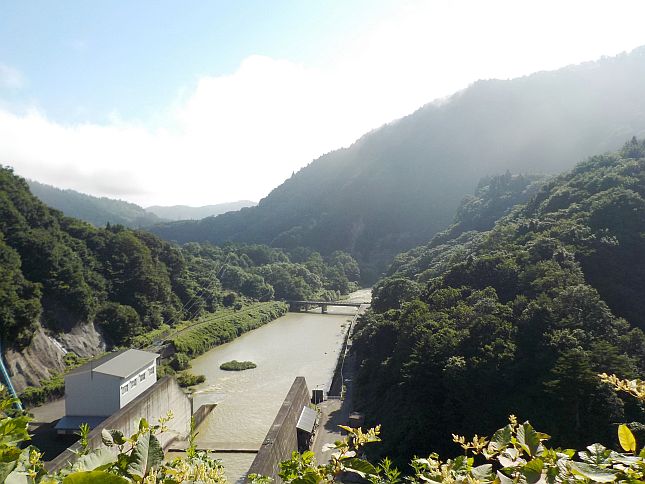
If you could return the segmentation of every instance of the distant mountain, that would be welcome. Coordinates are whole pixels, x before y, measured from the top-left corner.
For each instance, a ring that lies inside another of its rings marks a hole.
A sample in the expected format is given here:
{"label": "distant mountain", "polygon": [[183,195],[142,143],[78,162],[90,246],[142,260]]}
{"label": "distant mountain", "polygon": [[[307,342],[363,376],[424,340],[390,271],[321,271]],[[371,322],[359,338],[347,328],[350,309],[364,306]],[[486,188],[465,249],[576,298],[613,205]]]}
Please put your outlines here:
{"label": "distant mountain", "polygon": [[206,217],[219,215],[227,212],[236,211],[246,207],[251,207],[256,205],[256,203],[248,200],[242,200],[240,201],[195,207],[183,205],[167,206],[154,206],[146,207],[146,211],[150,212],[161,218],[171,220],[198,220]]}
{"label": "distant mountain", "polygon": [[255,207],[197,221],[183,221],[156,226],[153,230],[164,238],[183,242],[208,240],[217,243],[232,241],[267,243],[277,247],[309,246],[325,254],[339,249],[351,252],[360,261],[362,273],[369,282],[379,275],[396,253],[423,243],[450,224],[461,199],[475,188],[480,178],[509,170],[515,173],[556,173],[591,155],[616,149],[632,136],[645,134],[645,46],[626,54],[511,80],[479,81],[445,100],[429,104],[408,116],[365,135],[350,147],[329,153],[312,162],[275,189]]}
{"label": "distant mountain", "polygon": [[69,189],[62,189],[35,181],[28,180],[29,187],[32,193],[47,205],[62,211],[65,215],[83,220],[99,227],[104,227],[107,223],[134,228],[139,228],[170,221],[179,220],[195,220],[210,216],[214,216],[246,207],[254,206],[255,202],[245,200],[198,207],[192,207],[183,205],[169,206],[152,206],[145,209],[139,205],[121,200],[104,197],[97,197]]}
{"label": "distant mountain", "polygon": [[62,211],[65,215],[83,220],[99,227],[104,227],[108,222],[113,225],[122,225],[135,228],[147,226],[165,221],[153,213],[148,212],[141,207],[133,203],[104,197],[97,197],[89,195],[70,189],[62,189],[30,180],[28,184],[32,193],[47,205]]}

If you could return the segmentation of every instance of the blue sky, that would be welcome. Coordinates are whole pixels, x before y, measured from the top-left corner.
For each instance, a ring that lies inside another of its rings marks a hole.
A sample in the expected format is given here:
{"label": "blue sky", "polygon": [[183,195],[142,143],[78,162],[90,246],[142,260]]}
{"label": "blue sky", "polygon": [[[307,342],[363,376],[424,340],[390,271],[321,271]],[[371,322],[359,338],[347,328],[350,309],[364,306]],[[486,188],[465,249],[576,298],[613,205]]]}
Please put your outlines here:
{"label": "blue sky", "polygon": [[394,3],[380,0],[340,1],[302,1],[290,0],[262,1],[122,1],[26,1],[4,2],[0,19],[0,62],[21,72],[24,89],[5,89],[2,98],[16,109],[35,103],[47,112],[50,119],[62,122],[107,121],[109,116],[116,113],[125,118],[149,118],[194,85],[200,77],[221,75],[234,71],[242,59],[255,54],[321,65],[356,33],[394,8]]}
{"label": "blue sky", "polygon": [[326,152],[348,145],[367,132],[403,116],[436,99],[444,98],[479,79],[498,78],[506,79],[618,54],[645,44],[645,2],[639,0],[414,0],[134,1],[42,1],[4,0],[0,5],[0,163],[13,167],[22,176],[96,195],[126,199],[142,205],[185,204],[198,205],[244,199],[259,200],[296,171]]}

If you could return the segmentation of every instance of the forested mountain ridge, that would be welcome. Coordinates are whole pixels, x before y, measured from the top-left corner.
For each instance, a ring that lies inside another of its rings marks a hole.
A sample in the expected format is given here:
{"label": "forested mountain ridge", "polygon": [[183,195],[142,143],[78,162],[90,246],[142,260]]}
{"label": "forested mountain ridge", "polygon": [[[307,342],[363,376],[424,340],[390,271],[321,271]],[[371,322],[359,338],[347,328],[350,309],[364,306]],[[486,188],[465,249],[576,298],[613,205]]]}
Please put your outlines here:
{"label": "forested mountain ridge", "polygon": [[88,222],[97,227],[104,227],[108,224],[119,225],[134,228],[143,227],[166,221],[164,219],[152,213],[133,203],[104,197],[97,197],[89,195],[70,189],[62,189],[32,180],[28,180],[28,184],[32,193],[47,205],[61,211],[67,216],[77,218]]}
{"label": "forested mountain ridge", "polygon": [[452,448],[447,435],[490,431],[505,415],[514,414],[557,436],[555,445],[572,446],[589,439],[613,443],[612,422],[644,420],[644,408],[620,397],[599,382],[597,373],[608,371],[632,378],[645,376],[645,343],[642,294],[645,287],[645,143],[632,139],[620,152],[593,157],[571,171],[549,181],[524,205],[518,205],[489,231],[456,232],[453,239],[442,233],[431,243],[398,256],[389,274],[374,287],[372,310],[358,325],[353,344],[361,365],[357,380],[359,401],[367,415],[367,423],[382,422],[386,445],[383,451],[404,458]]}
{"label": "forested mountain ridge", "polygon": [[350,147],[329,153],[312,162],[275,189],[255,207],[195,222],[176,222],[155,227],[154,232],[167,239],[183,242],[207,240],[217,243],[228,241],[258,242],[280,247],[309,246],[325,254],[337,249],[350,252],[359,260],[365,280],[374,280],[387,266],[395,254],[425,242],[448,226],[463,196],[472,191],[481,177],[510,170],[514,172],[535,172],[537,167],[545,173],[557,173],[590,155],[616,149],[629,137],[645,133],[645,47],[630,53],[549,72],[542,72],[516,79],[480,81],[446,100],[429,104],[408,116],[365,135]]}
{"label": "forested mountain ridge", "polygon": [[165,206],[151,206],[144,208],[147,212],[152,213],[163,219],[172,220],[196,220],[211,216],[215,216],[232,211],[237,211],[243,208],[254,206],[256,203],[249,200],[242,200],[238,201],[196,207],[183,205]]}
{"label": "forested mountain ridge", "polygon": [[177,220],[197,220],[205,217],[217,215],[255,205],[255,203],[247,200],[196,207],[183,205],[169,206],[152,206],[145,208],[131,202],[105,197],[97,197],[69,189],[62,189],[32,180],[28,180],[29,187],[32,193],[47,205],[61,211],[67,216],[77,218],[88,222],[97,227],[104,227],[108,224],[121,225],[132,228],[143,228],[163,222]]}
{"label": "forested mountain ridge", "polygon": [[[146,231],[129,229],[119,225],[98,228],[48,207],[30,193],[27,181],[13,174],[12,169],[0,167],[0,335],[4,350],[22,351],[29,348],[35,335],[43,335],[43,331],[58,338],[87,325],[95,327],[109,345],[127,345],[136,337],[166,323],[171,325],[198,317],[205,312],[214,312],[224,306],[233,306],[241,299],[260,301],[289,298],[306,299],[315,297],[333,299],[356,288],[360,275],[357,262],[346,253],[336,252],[324,258],[317,252],[301,248],[289,252],[260,245],[228,245],[224,247],[194,243],[182,247],[169,243]],[[26,375],[29,383],[38,379],[33,375]],[[87,351],[101,351],[97,345]]]}

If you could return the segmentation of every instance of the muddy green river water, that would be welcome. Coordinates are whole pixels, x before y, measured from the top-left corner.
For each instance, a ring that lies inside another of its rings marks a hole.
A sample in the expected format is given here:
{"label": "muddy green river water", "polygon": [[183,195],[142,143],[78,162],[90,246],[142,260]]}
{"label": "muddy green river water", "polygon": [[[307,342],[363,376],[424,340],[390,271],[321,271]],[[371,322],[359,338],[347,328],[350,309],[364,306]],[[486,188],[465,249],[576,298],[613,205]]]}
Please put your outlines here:
{"label": "muddy green river water", "polygon": [[[260,446],[296,376],[304,376],[310,390],[316,388],[328,388],[331,380],[346,329],[356,313],[354,308],[330,307],[327,315],[319,312],[291,313],[246,334],[229,343],[217,347],[194,360],[191,372],[206,375],[206,382],[197,388],[204,398],[215,394],[220,402],[199,428],[198,442],[238,443],[245,447],[249,444]],[[229,482],[240,481],[248,470],[256,454],[215,454],[224,464]],[[240,361],[249,360],[257,364],[257,368],[238,372],[219,370],[220,363],[236,359]],[[369,301],[369,290],[360,290],[350,296],[353,301]]]}

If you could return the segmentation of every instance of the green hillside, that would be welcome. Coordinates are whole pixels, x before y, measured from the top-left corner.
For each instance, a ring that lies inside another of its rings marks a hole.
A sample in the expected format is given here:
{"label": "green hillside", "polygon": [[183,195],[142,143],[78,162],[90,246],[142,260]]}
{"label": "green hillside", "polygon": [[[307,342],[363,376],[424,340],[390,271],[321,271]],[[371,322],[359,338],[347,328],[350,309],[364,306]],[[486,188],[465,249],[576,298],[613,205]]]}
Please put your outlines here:
{"label": "green hillside", "polygon": [[491,434],[508,414],[516,414],[555,437],[553,444],[569,447],[592,441],[613,444],[615,436],[614,422],[644,421],[643,405],[621,398],[598,380],[596,374],[604,371],[630,378],[645,376],[645,322],[642,298],[645,284],[645,143],[632,139],[620,152],[597,156],[577,165],[572,171],[546,182],[534,196],[499,220],[494,227],[472,224],[472,220],[487,219],[488,208],[523,191],[523,183],[513,184],[509,175],[493,181],[492,186],[508,188],[491,190],[490,183],[463,204],[455,225],[428,244],[397,256],[388,276],[380,281],[373,290],[373,310],[361,320],[353,343],[361,366],[357,380],[359,402],[367,416],[367,423],[382,422],[385,445],[381,452],[403,459],[433,451],[455,452],[449,435]]}
{"label": "green hillside", "polygon": [[511,80],[490,80],[480,81],[447,99],[429,104],[408,116],[365,135],[350,147],[326,154],[292,176],[254,207],[198,221],[169,223],[154,228],[154,232],[169,240],[224,242],[228,241],[257,242],[285,248],[308,246],[324,254],[337,250],[349,251],[360,262],[364,280],[373,281],[384,271],[395,254],[426,242],[435,234],[449,225],[462,198],[473,191],[480,178],[509,170],[515,173],[556,173],[572,167],[575,161],[597,153],[618,149],[626,138],[645,133],[645,47],[628,54]]}
{"label": "green hillside", "polygon": [[48,207],[30,193],[27,181],[13,174],[12,169],[0,167],[0,337],[6,345],[19,349],[27,345],[39,323],[54,333],[68,331],[79,323],[91,321],[99,324],[109,342],[114,345],[128,344],[134,338],[167,323],[171,325],[215,311],[224,306],[234,307],[242,300],[268,301],[277,298],[305,299],[315,297],[333,299],[356,288],[360,275],[356,261],[346,253],[336,252],[324,258],[317,252],[301,249],[288,254],[281,250],[259,245],[228,245],[224,247],[194,243],[181,247],[167,242],[148,232],[126,228],[120,225],[98,228]]}
{"label": "green hillside", "polygon": [[96,197],[68,189],[62,189],[30,180],[28,184],[32,193],[47,205],[61,211],[66,215],[86,221],[97,227],[104,227],[108,224],[119,224],[128,227],[137,228],[163,222],[165,220],[133,203],[104,197]]}

